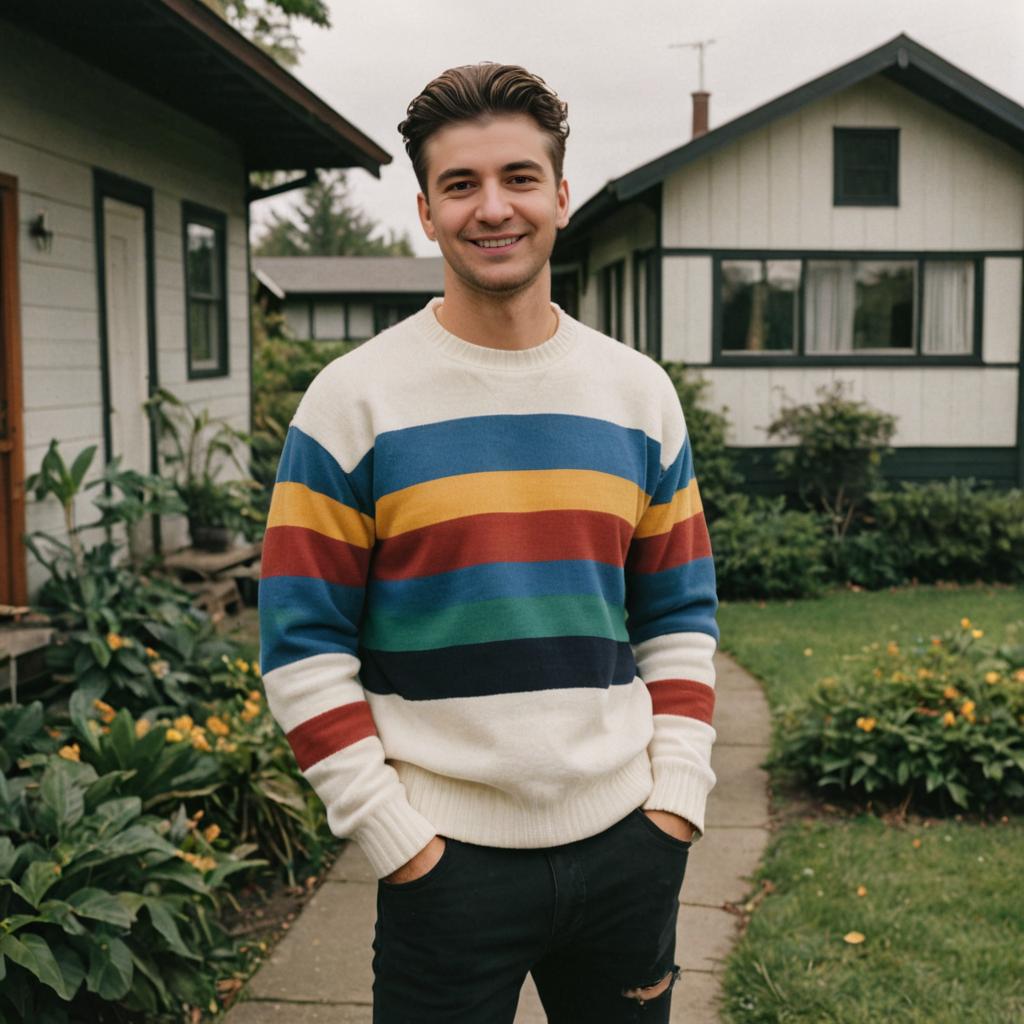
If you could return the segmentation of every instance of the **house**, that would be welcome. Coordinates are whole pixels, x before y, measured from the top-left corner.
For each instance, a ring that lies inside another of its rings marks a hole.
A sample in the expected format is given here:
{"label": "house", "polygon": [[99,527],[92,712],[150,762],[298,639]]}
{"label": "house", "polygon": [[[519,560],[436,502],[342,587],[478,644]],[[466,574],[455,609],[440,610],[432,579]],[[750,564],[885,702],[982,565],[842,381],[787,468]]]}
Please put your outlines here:
{"label": "house", "polygon": [[908,480],[971,475],[1003,486],[1024,484],[1024,356],[1022,352],[1022,258],[1024,254],[1024,109],[902,34],[876,49],[712,130],[706,128],[707,93],[694,94],[694,132],[691,141],[611,181],[577,211],[555,246],[556,294],[577,295],[580,319],[659,359],[684,362],[708,378],[713,404],[728,406],[734,444],[753,483],[766,482],[771,472],[765,429],[783,403],[814,401],[821,386],[843,381],[849,394],[899,418],[888,473]]}
{"label": "house", "polygon": [[271,310],[281,312],[292,335],[299,340],[365,340],[422,308],[431,297],[443,295],[444,281],[442,257],[336,256],[255,257],[253,265],[260,296]]}
{"label": "house", "polygon": [[[250,419],[249,202],[276,191],[310,182],[313,168],[361,167],[377,175],[390,156],[198,0],[101,0],[81,5],[52,0],[10,0],[0,10],[0,538],[0,604],[22,603],[40,580],[20,541],[26,531],[64,532],[58,504],[26,501],[23,478],[36,470],[51,439],[57,438],[67,458],[94,444],[106,461],[120,455],[126,467],[158,471],[157,442],[141,404],[159,385],[243,429]],[[250,171],[305,170],[304,176],[275,190],[250,187]]]}

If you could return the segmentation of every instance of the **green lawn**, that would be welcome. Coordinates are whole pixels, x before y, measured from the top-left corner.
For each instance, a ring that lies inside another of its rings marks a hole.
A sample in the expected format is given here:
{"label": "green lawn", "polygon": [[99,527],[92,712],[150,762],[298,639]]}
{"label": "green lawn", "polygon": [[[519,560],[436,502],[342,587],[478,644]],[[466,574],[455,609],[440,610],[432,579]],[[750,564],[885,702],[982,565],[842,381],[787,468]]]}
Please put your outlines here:
{"label": "green lawn", "polygon": [[[728,962],[725,983],[725,1018],[736,1024],[779,1022],[870,1024],[893,1022],[1007,1024],[1024,1019],[1024,818],[992,822],[912,819],[896,825],[866,814],[851,818],[796,804],[784,804],[786,820],[773,838],[756,882],[770,881],[774,889],[753,910],[746,933]],[[773,707],[800,697],[822,676],[842,673],[845,657],[873,641],[894,639],[902,644],[956,627],[964,616],[991,636],[1001,636],[1009,624],[1024,619],[1024,590],[998,587],[919,588],[887,592],[837,592],[812,601],[724,604],[721,611],[722,646],[763,681]],[[865,936],[857,945],[843,940],[851,931]]]}

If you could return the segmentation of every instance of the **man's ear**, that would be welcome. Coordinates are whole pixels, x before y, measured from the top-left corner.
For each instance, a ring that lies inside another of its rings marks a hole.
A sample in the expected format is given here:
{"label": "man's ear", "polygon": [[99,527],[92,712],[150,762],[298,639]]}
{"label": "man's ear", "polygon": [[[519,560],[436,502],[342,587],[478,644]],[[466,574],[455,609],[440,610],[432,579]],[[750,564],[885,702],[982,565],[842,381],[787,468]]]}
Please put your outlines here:
{"label": "man's ear", "polygon": [[556,194],[556,224],[557,228],[562,229],[568,224],[570,217],[570,205],[569,186],[567,180],[563,177],[559,182]]}
{"label": "man's ear", "polygon": [[430,208],[426,196],[421,191],[417,195],[417,208],[422,228],[427,238],[432,241],[436,241],[436,235],[430,215]]}

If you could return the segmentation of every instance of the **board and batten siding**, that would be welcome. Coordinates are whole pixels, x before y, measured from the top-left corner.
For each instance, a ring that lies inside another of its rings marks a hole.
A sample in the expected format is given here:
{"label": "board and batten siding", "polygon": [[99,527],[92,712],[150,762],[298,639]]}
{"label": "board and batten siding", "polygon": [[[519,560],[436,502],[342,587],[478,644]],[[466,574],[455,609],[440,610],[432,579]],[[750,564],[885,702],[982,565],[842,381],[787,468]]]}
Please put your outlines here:
{"label": "board and batten siding", "polygon": [[[236,145],[216,132],[45,41],[0,19],[0,171],[18,178],[25,456],[25,473],[35,473],[51,438],[57,438],[67,459],[91,443],[103,452],[103,421],[93,171],[96,167],[153,189],[155,311],[159,382],[183,399],[247,429],[249,416],[249,337],[244,159]],[[187,380],[182,201],[196,203],[222,212],[227,218],[227,289],[230,376],[191,381]],[[61,534],[62,520],[57,503],[28,501],[27,529]],[[28,234],[29,222],[42,210],[54,235],[50,252],[41,252]],[[41,582],[39,567],[29,558],[30,590]],[[95,518],[88,501],[82,501],[80,517]]]}

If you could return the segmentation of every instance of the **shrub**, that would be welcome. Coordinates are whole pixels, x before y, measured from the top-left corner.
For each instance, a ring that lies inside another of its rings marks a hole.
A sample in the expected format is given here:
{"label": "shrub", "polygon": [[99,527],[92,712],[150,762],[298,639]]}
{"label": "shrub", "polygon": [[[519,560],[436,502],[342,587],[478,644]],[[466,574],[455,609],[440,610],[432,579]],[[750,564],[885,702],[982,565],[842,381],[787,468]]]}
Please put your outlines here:
{"label": "shrub", "polygon": [[992,643],[965,618],[958,629],[902,649],[895,642],[867,647],[842,678],[826,677],[807,699],[781,711],[774,764],[792,771],[820,790],[857,800],[898,801],[924,811],[948,811],[955,807],[975,811],[1024,808],[1024,623],[1010,630],[1006,643]]}
{"label": "shrub", "polygon": [[800,597],[809,596],[818,592],[825,578],[824,557],[825,542],[818,517],[811,513],[785,510],[783,498],[759,498],[738,494],[731,499],[728,510],[708,521],[715,561],[719,596],[726,599]]}

